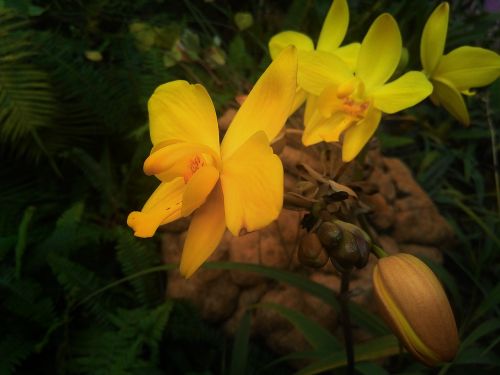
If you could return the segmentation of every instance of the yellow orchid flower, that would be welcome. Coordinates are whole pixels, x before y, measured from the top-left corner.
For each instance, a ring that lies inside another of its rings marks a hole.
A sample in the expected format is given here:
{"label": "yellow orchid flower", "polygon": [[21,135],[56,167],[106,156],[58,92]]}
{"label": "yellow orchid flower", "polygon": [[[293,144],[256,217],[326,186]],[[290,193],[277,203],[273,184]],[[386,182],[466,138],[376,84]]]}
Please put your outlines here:
{"label": "yellow orchid flower", "polygon": [[226,227],[237,237],[243,228],[250,231],[264,227],[277,218],[283,203],[283,169],[280,159],[273,152],[269,143],[279,132],[287,119],[296,89],[297,55],[295,48],[291,47],[284,50],[267,69],[260,78],[235,116],[220,145],[216,114],[211,100],[204,87],[198,84],[191,85],[184,81],[175,81],[159,86],[149,100],[150,132],[153,148],[151,154],[144,163],[145,174],[156,176],[162,182],[145,204],[141,212],[131,212],[126,222],[138,237],[152,237],[160,225],[193,214],[184,245],[179,271],[186,277],[191,276],[212,253],[220,242]]}
{"label": "yellow orchid flower", "polygon": [[322,141],[335,142],[342,140],[342,157],[345,162],[353,160],[375,132],[381,119],[382,113],[394,113],[416,104],[432,93],[432,86],[422,72],[410,71],[393,81],[386,83],[398,66],[402,50],[402,42],[400,32],[396,22],[392,16],[386,13],[379,16],[371,26],[361,44],[357,64],[353,73],[343,61],[333,54],[315,51],[299,59],[298,84],[315,97],[308,101],[305,113],[305,129],[302,140],[306,146],[318,143]]}
{"label": "yellow orchid flower", "polygon": [[[347,4],[347,0],[334,0],[331,5],[323,24],[316,48],[316,50],[334,54],[340,58],[350,67],[354,69],[359,51],[360,43],[352,43],[342,47],[340,46],[346,34],[349,22],[349,9]],[[269,48],[270,54],[273,59],[285,48],[290,45],[294,45],[299,50],[299,62],[300,64],[301,56],[315,50],[314,43],[310,37],[302,33],[294,31],[283,31],[273,36],[269,41]],[[296,97],[291,112],[294,112],[303,103],[306,98],[306,93],[302,88],[298,87]]]}
{"label": "yellow orchid flower", "polygon": [[477,47],[463,46],[455,49],[443,56],[447,32],[449,13],[449,6],[448,2],[442,2],[433,12],[425,24],[421,40],[420,50],[421,60],[424,72],[430,80],[434,89],[430,99],[437,105],[441,105],[454,117],[464,125],[470,125],[470,118],[463,98],[461,94],[470,95],[470,89],[485,86],[496,80],[500,75],[500,56],[493,51]]}

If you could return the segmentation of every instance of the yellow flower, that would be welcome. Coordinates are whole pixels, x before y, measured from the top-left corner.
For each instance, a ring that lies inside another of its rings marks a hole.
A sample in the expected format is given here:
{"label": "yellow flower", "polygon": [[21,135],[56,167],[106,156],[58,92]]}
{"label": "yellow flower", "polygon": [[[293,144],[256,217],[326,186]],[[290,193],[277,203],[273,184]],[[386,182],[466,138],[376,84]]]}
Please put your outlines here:
{"label": "yellow flower", "polygon": [[[349,22],[349,12],[347,0],[334,0],[331,5],[323,24],[316,48],[317,51],[322,51],[334,54],[340,58],[350,67],[354,69],[359,51],[360,43],[352,43],[342,47],[340,46],[346,34]],[[273,36],[269,42],[269,48],[270,54],[273,59],[285,48],[290,45],[294,45],[299,50],[299,63],[303,55],[315,50],[314,43],[310,37],[302,33],[294,31],[283,31]],[[305,91],[298,87],[298,88],[292,111],[293,112],[303,103],[307,96]]]}
{"label": "yellow flower", "polygon": [[153,148],[151,154],[144,163],[145,174],[156,176],[162,182],[145,204],[141,212],[132,212],[126,221],[138,237],[151,237],[160,225],[193,214],[181,258],[180,271],[186,277],[191,276],[213,252],[219,243],[227,226],[232,234],[238,235],[243,228],[250,231],[264,227],[277,218],[282,207],[283,195],[283,168],[280,160],[273,152],[269,143],[281,130],[289,113],[296,90],[297,57],[295,48],[291,47],[281,53],[260,78],[235,116],[220,146],[216,114],[211,100],[204,87],[198,84],[191,85],[184,81],[175,81],[159,86],[149,100],[150,132]]}
{"label": "yellow flower", "polygon": [[315,51],[299,59],[298,84],[314,97],[307,102],[305,114],[305,129],[302,140],[306,146],[322,142],[336,142],[343,138],[342,157],[344,161],[350,161],[355,158],[377,129],[383,112],[391,114],[415,105],[431,93],[432,87],[422,72],[410,71],[393,81],[386,83],[396,70],[401,56],[402,48],[401,36],[396,22],[390,14],[382,14],[372,24],[361,44],[357,63],[353,73],[342,60],[330,53]]}
{"label": "yellow flower", "polygon": [[430,366],[449,361],[454,358],[458,349],[459,341],[455,320],[446,295],[439,281],[431,270],[422,261],[411,255],[401,253],[379,259],[374,269],[373,276],[374,292],[381,314],[409,352],[418,360]]}
{"label": "yellow flower", "polygon": [[448,2],[442,2],[433,12],[427,21],[422,34],[420,49],[421,60],[424,72],[432,83],[434,88],[431,99],[436,105],[441,105],[454,117],[464,125],[470,125],[469,115],[462,94],[471,95],[470,89],[487,85],[496,80],[500,74],[500,56],[493,51],[477,47],[463,46],[455,49],[443,56],[447,32],[449,13],[449,6]]}

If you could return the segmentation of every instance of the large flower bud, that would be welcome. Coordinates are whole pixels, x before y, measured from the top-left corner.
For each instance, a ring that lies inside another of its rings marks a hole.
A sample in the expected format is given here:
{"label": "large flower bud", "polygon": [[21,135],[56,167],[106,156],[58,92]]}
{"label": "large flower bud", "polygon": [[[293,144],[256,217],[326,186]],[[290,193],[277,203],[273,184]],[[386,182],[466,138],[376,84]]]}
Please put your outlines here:
{"label": "large flower bud", "polygon": [[380,259],[374,269],[373,280],[375,295],[382,315],[409,352],[420,361],[427,365],[432,366],[452,360],[455,356],[458,349],[459,341],[455,320],[446,295],[439,281],[432,271],[421,261],[412,255],[400,253]]}

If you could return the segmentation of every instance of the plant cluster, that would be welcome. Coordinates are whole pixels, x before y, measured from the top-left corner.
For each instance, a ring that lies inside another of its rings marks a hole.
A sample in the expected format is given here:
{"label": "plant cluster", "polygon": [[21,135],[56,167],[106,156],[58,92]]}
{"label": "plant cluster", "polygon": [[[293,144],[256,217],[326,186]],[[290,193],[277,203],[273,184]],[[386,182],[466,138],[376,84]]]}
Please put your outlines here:
{"label": "plant cluster", "polygon": [[[378,136],[385,152],[405,159],[413,169],[417,179],[441,209],[458,236],[453,251],[447,251],[444,266],[427,262],[443,283],[450,296],[461,339],[456,358],[439,371],[461,374],[478,367],[485,373],[495,373],[500,361],[496,352],[500,323],[498,275],[499,248],[498,181],[495,173],[498,144],[494,126],[500,122],[498,81],[488,90],[469,91],[492,82],[491,71],[480,76],[455,74],[453,69],[463,62],[477,67],[499,58],[475,46],[498,50],[498,14],[475,1],[457,1],[449,6],[432,2],[353,1],[350,5],[351,23],[346,42],[364,41],[339,48],[348,27],[341,1],[308,1],[247,3],[90,0],[85,2],[7,0],[0,2],[0,231],[1,303],[0,374],[56,373],[99,374],[204,373],[287,373],[293,371],[249,336],[251,313],[245,315],[234,340],[223,336],[218,329],[201,321],[195,309],[184,302],[165,298],[164,271],[176,265],[163,265],[156,240],[137,240],[126,226],[128,212],[145,202],[155,183],[140,171],[150,149],[146,103],[157,86],[180,79],[205,85],[216,107],[202,120],[214,119],[237,94],[247,93],[271,61],[266,44],[279,71],[294,70],[290,55],[297,55],[299,91],[292,90],[273,121],[280,128],[291,111],[306,100],[304,143],[343,140],[345,162],[355,157],[380,124]],[[194,179],[200,165],[216,166],[203,177],[203,186],[232,185],[247,187],[252,181],[237,166],[258,154],[278,170],[269,143],[280,129],[243,134],[242,125],[273,115],[250,93],[220,150],[218,139],[207,146],[192,166],[192,175],[181,174],[183,184]],[[391,359],[383,365],[368,362],[399,353],[398,343],[377,317],[353,303],[349,304],[353,322],[379,338],[355,346],[357,370],[363,373],[410,373],[431,371],[407,358]],[[299,374],[316,373],[346,365],[344,349],[335,336],[296,311],[276,305],[255,307],[274,309],[303,333],[313,349],[285,357],[312,361]],[[293,274],[258,266],[235,264],[208,264],[212,267],[252,271],[307,291],[340,310],[340,302],[331,290]],[[379,29],[386,29],[397,50],[375,52],[391,59],[373,87],[357,80],[376,80],[367,73],[376,61],[363,47]],[[241,228],[255,229],[270,221],[280,208],[276,206],[261,217],[243,208],[228,214],[234,220],[227,226],[236,236]],[[222,212],[218,207],[193,190],[191,205],[179,214],[187,215],[200,206],[212,212]],[[356,142],[344,137],[370,112],[375,120]],[[429,84],[433,87],[432,101],[448,110],[458,121],[472,126],[462,129],[451,116],[427,102],[398,114],[430,93]],[[397,96],[410,98],[393,107],[385,92],[396,85],[391,76],[400,76]],[[207,258],[194,252],[183,271],[189,276]],[[154,159],[154,152],[146,169],[153,175],[164,171],[163,158]],[[276,34],[287,28],[320,36],[315,50],[311,39],[300,33]],[[330,30],[328,20],[339,16],[343,31]],[[237,153],[246,141],[258,151]],[[351,106],[339,116],[338,98]],[[386,14],[375,20],[381,9],[397,18],[403,39],[393,18]],[[177,147],[180,160],[193,149]],[[334,137],[317,129],[339,129]],[[355,63],[356,53],[365,56],[362,65]],[[299,52],[291,52],[289,36]],[[327,15],[323,32],[317,27]],[[197,92],[201,86],[182,84]],[[232,168],[228,160],[240,156]],[[272,185],[279,191],[275,172]],[[261,118],[251,117],[256,108]],[[380,274],[387,272],[381,262]],[[339,77],[330,72],[345,72]],[[265,203],[272,206],[278,198]]]}

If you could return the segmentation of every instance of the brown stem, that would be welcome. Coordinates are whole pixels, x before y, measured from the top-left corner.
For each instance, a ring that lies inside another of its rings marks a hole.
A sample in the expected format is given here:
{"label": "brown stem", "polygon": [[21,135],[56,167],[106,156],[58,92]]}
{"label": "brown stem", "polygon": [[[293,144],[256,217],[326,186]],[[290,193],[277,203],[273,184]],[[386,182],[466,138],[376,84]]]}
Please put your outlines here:
{"label": "brown stem", "polygon": [[349,291],[350,271],[346,271],[341,273],[341,288],[339,297],[341,309],[341,317],[345,346],[347,362],[347,375],[354,375],[355,364],[354,359],[354,350],[352,333],[352,329],[350,320],[349,307]]}

